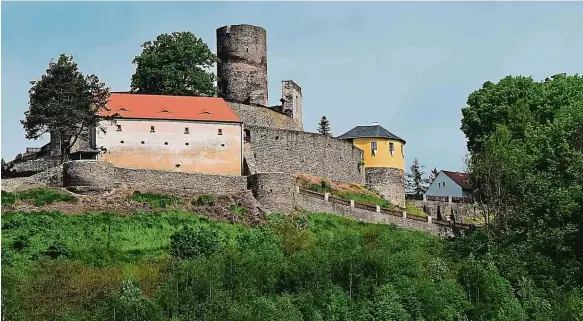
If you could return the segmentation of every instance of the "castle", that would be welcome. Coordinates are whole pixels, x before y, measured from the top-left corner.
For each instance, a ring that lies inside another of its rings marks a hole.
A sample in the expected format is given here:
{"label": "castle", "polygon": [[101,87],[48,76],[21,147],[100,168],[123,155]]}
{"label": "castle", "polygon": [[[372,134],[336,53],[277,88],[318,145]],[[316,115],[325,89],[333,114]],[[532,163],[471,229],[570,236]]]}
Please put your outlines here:
{"label": "castle", "polygon": [[[403,140],[376,124],[376,135],[350,136],[350,132],[336,138],[304,131],[302,117],[302,89],[292,80],[282,81],[281,105],[268,106],[267,43],[265,28],[249,25],[230,25],[216,29],[218,64],[217,68],[219,98],[197,97],[178,97],[113,93],[108,107],[122,116],[115,124],[108,124],[105,134],[91,128],[72,148],[70,159],[90,159],[107,161],[123,172],[123,168],[248,177],[251,183],[267,194],[288,185],[276,183],[270,173],[291,174],[307,174],[332,180],[361,184],[379,192],[394,204],[405,206]],[[21,167],[24,173],[28,162],[30,173],[39,172],[56,165],[50,159],[60,155],[58,136],[52,134],[50,143],[38,150],[33,150],[18,164],[12,164],[13,168]],[[382,157],[377,156],[377,142],[371,143],[372,137],[387,148]],[[397,160],[382,161],[383,157],[392,157]],[[399,147],[396,154],[394,149],[395,143]],[[371,151],[362,144],[371,145]],[[269,178],[263,184],[261,178]],[[66,165],[70,168],[77,165]]]}

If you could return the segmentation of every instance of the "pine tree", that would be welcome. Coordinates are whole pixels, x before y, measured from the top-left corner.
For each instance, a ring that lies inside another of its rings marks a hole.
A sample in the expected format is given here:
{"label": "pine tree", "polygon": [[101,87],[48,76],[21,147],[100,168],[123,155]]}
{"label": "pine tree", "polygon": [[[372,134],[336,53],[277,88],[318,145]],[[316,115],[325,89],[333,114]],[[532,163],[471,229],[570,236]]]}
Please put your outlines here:
{"label": "pine tree", "polygon": [[436,168],[433,168],[430,173],[429,176],[428,182],[431,184],[436,178],[439,173]]}
{"label": "pine tree", "polygon": [[319,124],[318,132],[323,135],[332,136],[331,132],[330,125],[329,121],[326,116],[323,116],[320,121]]}
{"label": "pine tree", "polygon": [[406,190],[408,194],[421,195],[427,190],[428,186],[428,179],[424,178],[425,173],[423,171],[424,166],[420,165],[418,160],[416,157],[410,167],[410,172],[406,174]]}

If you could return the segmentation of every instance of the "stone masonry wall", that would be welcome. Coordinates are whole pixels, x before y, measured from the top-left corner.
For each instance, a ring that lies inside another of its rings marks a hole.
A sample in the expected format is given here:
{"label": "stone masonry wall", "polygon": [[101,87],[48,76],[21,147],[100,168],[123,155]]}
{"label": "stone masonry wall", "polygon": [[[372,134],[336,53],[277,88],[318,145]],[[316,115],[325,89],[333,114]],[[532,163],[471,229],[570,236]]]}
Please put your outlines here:
{"label": "stone masonry wall", "polygon": [[122,168],[115,167],[115,180],[117,184],[127,185],[144,190],[157,190],[170,192],[174,191],[191,192],[222,193],[232,193],[243,192],[247,190],[247,177],[243,176],[233,176],[178,172],[157,170],[149,170]]}
{"label": "stone masonry wall", "polygon": [[235,114],[239,117],[246,127],[253,126],[275,128],[279,129],[302,130],[301,123],[299,124],[291,117],[284,114],[265,107],[261,107],[231,102],[227,102]]}
{"label": "stone masonry wall", "polygon": [[362,151],[348,142],[319,134],[261,127],[246,127],[250,132],[250,139],[257,168],[257,172],[283,172],[293,174],[308,174],[337,181],[349,182],[364,184],[364,171],[361,165],[363,155]]}
{"label": "stone masonry wall", "polygon": [[405,203],[404,171],[396,168],[376,167],[367,167],[365,170],[365,175],[366,187],[379,193],[386,199],[390,201],[392,204],[404,207]]}
{"label": "stone masonry wall", "polygon": [[449,226],[403,218],[383,213],[373,212],[355,207],[352,207],[312,197],[302,193],[295,193],[295,198],[297,206],[306,210],[313,212],[327,213],[349,218],[368,223],[383,224],[393,224],[399,227],[428,233],[441,236],[449,236],[453,235],[453,231]]}
{"label": "stone masonry wall", "polygon": [[66,187],[72,188],[78,191],[104,191],[113,189],[114,186],[115,172],[114,166],[110,163],[102,161],[92,160],[79,160],[77,161],[70,161],[63,164],[63,185]]}
{"label": "stone masonry wall", "polygon": [[294,179],[290,174],[284,173],[258,173],[248,177],[248,185],[252,191],[254,196],[262,205],[265,211],[269,213],[290,213],[294,207],[294,199],[293,195],[294,189]]}
{"label": "stone masonry wall", "polygon": [[468,218],[479,217],[482,215],[482,210],[479,205],[475,204],[461,203],[454,203],[435,201],[410,200],[408,201],[418,208],[424,211],[435,219],[449,220],[453,210],[454,218],[456,222],[466,222]]}

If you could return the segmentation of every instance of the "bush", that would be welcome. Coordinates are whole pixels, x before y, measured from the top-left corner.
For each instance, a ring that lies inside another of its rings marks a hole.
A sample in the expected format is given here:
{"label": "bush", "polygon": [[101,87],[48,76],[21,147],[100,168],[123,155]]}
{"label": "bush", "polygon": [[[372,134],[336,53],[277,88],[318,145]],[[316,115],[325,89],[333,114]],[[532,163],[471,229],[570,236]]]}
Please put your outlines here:
{"label": "bush", "polygon": [[45,255],[50,257],[53,259],[55,259],[59,257],[63,257],[67,258],[71,255],[70,254],[65,244],[61,242],[55,242],[55,243],[48,247],[44,252]]}
{"label": "bush", "polygon": [[201,255],[209,255],[218,251],[220,243],[220,237],[217,231],[206,228],[193,229],[187,225],[181,230],[173,234],[170,239],[170,251],[173,256],[183,259],[185,258],[189,258]]}
{"label": "bush", "polygon": [[143,193],[135,190],[131,197],[132,200],[143,203],[147,203],[153,208],[165,208],[177,202],[177,198],[173,196],[154,193]]}
{"label": "bush", "polygon": [[212,195],[202,194],[204,195],[200,195],[197,199],[192,201],[192,205],[199,206],[213,206],[215,202],[215,197]]}
{"label": "bush", "polygon": [[39,189],[33,189],[20,192],[14,194],[10,193],[2,192],[2,203],[6,202],[6,205],[13,205],[16,200],[22,200],[28,203],[32,203],[36,206],[42,206],[56,202],[67,202],[72,203],[77,201],[77,198],[71,195],[52,189],[41,188]]}
{"label": "bush", "polygon": [[233,215],[240,216],[245,216],[247,213],[247,209],[242,206],[238,204],[232,204],[230,207],[231,212]]}

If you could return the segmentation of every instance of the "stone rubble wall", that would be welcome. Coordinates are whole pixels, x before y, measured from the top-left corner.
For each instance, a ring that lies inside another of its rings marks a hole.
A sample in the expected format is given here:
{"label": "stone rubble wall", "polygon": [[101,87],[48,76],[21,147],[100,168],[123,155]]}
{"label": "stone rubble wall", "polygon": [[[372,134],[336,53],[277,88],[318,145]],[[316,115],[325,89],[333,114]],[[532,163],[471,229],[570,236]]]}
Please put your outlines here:
{"label": "stone rubble wall", "polygon": [[395,168],[379,167],[367,167],[365,170],[365,184],[368,189],[378,192],[382,196],[393,204],[398,206],[405,207],[405,188],[404,184],[405,178],[405,173],[403,170]]}
{"label": "stone rubble wall", "polygon": [[296,130],[300,131],[303,130],[301,124],[294,121],[294,118],[280,112],[273,110],[270,108],[250,105],[232,102],[227,102],[235,114],[239,117],[246,127],[258,126],[259,127],[266,127],[280,129]]}
{"label": "stone rubble wall", "polygon": [[294,179],[292,175],[285,173],[258,173],[248,177],[248,185],[252,191],[255,198],[262,204],[265,211],[269,213],[289,213],[293,211],[294,207]]}
{"label": "stone rubble wall", "polygon": [[258,173],[267,172],[281,172],[293,174],[307,174],[337,181],[355,183],[364,185],[364,169],[362,165],[363,152],[349,142],[318,134],[298,131],[261,127],[247,127],[250,133],[250,140],[253,147],[253,153]]}
{"label": "stone rubble wall", "polygon": [[436,219],[450,220],[452,212],[452,210],[455,221],[460,222],[466,222],[468,219],[482,216],[482,209],[478,204],[464,203],[453,203],[438,201],[407,200],[412,204],[418,208],[425,211],[429,215]]}

